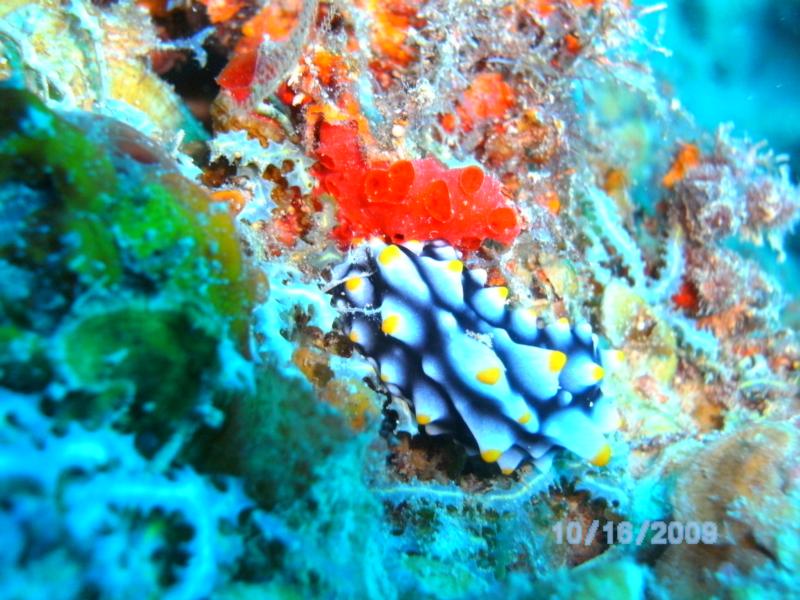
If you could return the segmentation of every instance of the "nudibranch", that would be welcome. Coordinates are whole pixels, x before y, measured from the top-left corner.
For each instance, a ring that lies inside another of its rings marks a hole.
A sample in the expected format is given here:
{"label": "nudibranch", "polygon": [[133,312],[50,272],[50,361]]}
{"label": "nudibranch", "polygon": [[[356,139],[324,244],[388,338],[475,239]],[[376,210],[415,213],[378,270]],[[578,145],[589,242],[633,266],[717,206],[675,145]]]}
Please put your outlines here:
{"label": "nudibranch", "polygon": [[444,242],[389,244],[374,240],[354,250],[349,260],[335,269],[334,301],[345,316],[345,331],[359,350],[373,361],[380,379],[394,398],[403,399],[414,413],[418,425],[429,435],[449,434],[488,463],[497,463],[503,473],[511,474],[520,464],[531,459],[542,470],[549,468],[554,447],[563,447],[601,467],[608,463],[612,453],[604,435],[616,425],[616,413],[601,389],[604,362],[620,359],[617,352],[598,350],[598,339],[587,322],[572,325],[564,318],[543,327],[531,308],[509,306],[507,287],[486,287],[487,273],[481,269],[466,269],[457,250]]}

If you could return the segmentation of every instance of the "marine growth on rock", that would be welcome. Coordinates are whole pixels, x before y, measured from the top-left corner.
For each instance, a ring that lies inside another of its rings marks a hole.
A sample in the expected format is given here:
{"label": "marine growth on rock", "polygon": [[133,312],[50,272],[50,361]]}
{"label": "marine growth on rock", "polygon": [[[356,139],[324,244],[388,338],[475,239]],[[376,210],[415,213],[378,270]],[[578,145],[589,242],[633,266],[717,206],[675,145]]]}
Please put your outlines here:
{"label": "marine growth on rock", "polygon": [[0,10],[0,599],[268,599],[535,598],[792,598],[798,595],[800,505],[800,277],[798,157],[799,8],[796,2],[560,0],[4,0]]}

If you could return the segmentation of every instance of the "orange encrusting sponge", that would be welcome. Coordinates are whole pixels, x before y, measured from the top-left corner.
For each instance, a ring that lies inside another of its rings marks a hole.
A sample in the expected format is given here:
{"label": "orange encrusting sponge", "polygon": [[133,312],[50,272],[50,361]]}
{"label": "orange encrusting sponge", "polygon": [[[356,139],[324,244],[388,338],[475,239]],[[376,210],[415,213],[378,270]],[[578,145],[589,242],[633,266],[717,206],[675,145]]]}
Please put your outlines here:
{"label": "orange encrusting sponge", "polygon": [[320,182],[317,192],[331,194],[337,201],[339,223],[332,235],[345,246],[360,238],[384,236],[394,241],[442,239],[463,250],[475,250],[487,238],[510,244],[520,232],[521,224],[517,211],[503,194],[500,183],[477,166],[449,169],[434,158],[397,161],[393,163],[369,162],[362,153],[356,128],[348,124],[333,125],[324,122],[319,129],[319,139],[316,151],[318,162],[313,172]]}

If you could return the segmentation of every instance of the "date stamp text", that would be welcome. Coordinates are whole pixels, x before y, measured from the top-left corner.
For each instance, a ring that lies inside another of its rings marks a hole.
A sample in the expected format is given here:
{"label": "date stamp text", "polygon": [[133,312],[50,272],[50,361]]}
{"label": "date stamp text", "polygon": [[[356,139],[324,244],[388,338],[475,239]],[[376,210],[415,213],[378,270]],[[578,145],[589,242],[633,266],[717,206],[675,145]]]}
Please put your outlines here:
{"label": "date stamp text", "polygon": [[695,545],[699,544],[713,545],[718,542],[719,534],[717,523],[710,521],[645,521],[637,525],[627,521],[608,521],[602,524],[597,519],[588,524],[578,521],[560,521],[553,528],[556,544],[583,545],[588,546],[597,541],[604,542],[609,545],[619,544],[640,546],[646,543],[652,545],[677,545],[682,544]]}

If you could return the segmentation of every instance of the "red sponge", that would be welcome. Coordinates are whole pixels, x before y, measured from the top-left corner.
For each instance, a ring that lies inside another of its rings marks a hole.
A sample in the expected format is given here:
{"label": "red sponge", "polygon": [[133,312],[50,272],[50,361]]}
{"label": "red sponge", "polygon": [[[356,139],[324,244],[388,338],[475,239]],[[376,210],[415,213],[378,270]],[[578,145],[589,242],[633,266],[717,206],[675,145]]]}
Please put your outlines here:
{"label": "red sponge", "polygon": [[318,163],[314,173],[320,182],[317,193],[327,192],[337,200],[339,224],[334,230],[334,237],[347,246],[359,237],[384,236],[394,241],[442,239],[464,250],[476,249],[487,238],[508,244],[520,233],[520,219],[514,207],[503,194],[500,183],[477,166],[449,169],[433,158],[387,163],[371,163],[366,160],[360,148],[357,130],[354,126],[324,123],[320,126],[317,153]]}

